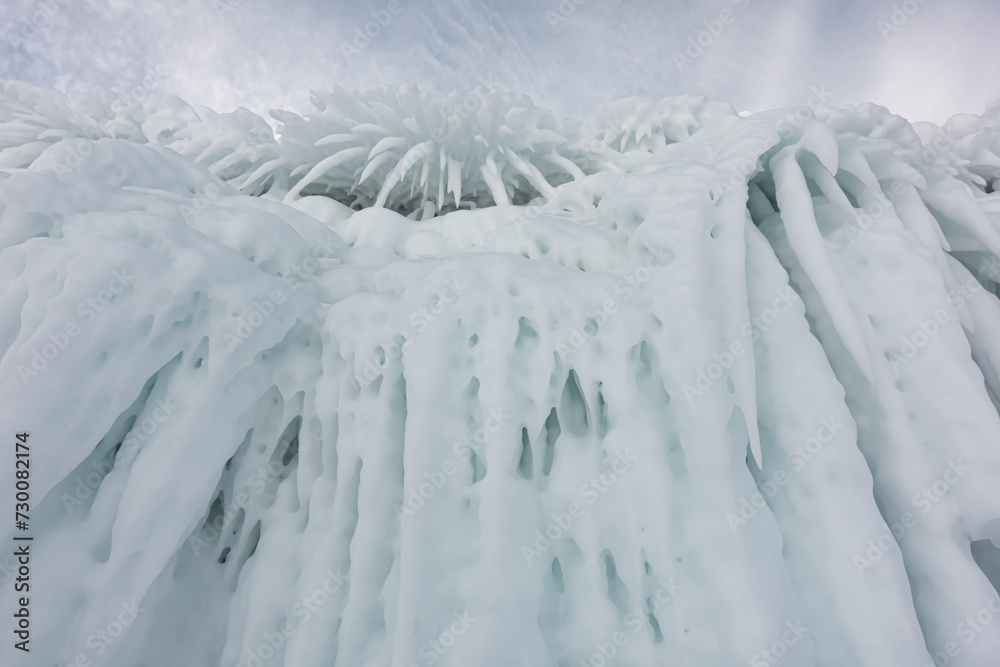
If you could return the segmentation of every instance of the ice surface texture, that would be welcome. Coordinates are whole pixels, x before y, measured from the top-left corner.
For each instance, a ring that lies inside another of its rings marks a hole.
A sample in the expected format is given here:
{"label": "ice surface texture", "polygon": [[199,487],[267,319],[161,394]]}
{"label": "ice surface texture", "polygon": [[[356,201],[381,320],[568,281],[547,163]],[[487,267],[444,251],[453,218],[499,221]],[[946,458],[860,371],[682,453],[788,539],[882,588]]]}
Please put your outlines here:
{"label": "ice surface texture", "polygon": [[[488,91],[438,100],[412,87],[316,94],[315,114],[274,113],[279,133],[247,110],[221,115],[161,94],[141,101],[73,97],[3,81],[0,132],[0,405],[7,434],[32,433],[34,665],[359,667],[592,665],[917,667],[944,661],[959,667],[996,667],[1000,647],[1000,325],[1000,194],[1000,106],[935,127],[909,123],[880,107],[780,110],[739,117],[727,106],[692,97],[618,102],[591,127],[553,117],[524,98]],[[1,616],[11,619],[13,533],[4,527]],[[0,481],[0,516],[13,516],[13,477]],[[23,660],[8,638],[0,646],[0,665]]]}

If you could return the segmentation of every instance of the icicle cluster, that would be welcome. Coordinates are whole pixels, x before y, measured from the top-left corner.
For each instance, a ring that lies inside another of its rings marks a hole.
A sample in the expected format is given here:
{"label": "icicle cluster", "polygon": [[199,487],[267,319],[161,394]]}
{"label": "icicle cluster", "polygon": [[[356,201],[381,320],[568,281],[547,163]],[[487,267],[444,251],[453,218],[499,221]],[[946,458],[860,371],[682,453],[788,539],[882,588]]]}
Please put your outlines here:
{"label": "icicle cluster", "polygon": [[245,192],[291,202],[303,195],[327,196],[355,209],[372,205],[423,218],[460,208],[477,208],[497,204],[524,204],[539,197],[550,199],[556,186],[600,169],[614,156],[575,121],[560,121],[525,98],[479,88],[472,93],[436,99],[412,86],[382,87],[361,95],[339,90],[312,93],[316,111],[304,118],[290,111],[271,111],[271,116],[280,124],[276,140],[265,120],[245,109],[221,114],[192,108],[170,95],[150,95],[138,103],[108,94],[101,100],[80,96],[63,96],[15,82],[6,82],[0,102],[0,118],[11,121],[0,128],[0,165],[25,168],[50,144],[71,137],[105,137],[165,144]]}

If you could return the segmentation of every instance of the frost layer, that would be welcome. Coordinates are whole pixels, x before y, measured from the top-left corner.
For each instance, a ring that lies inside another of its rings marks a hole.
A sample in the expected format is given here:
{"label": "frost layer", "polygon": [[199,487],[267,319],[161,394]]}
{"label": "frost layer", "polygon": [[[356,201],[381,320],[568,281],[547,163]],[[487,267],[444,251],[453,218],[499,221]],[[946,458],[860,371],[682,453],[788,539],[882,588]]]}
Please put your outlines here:
{"label": "frost layer", "polygon": [[[220,115],[159,95],[132,109],[115,99],[72,98],[5,81],[0,147],[0,407],[8,433],[32,433],[34,664],[307,666],[514,665],[856,666],[995,665],[1000,649],[1000,415],[1000,213],[996,105],[982,118],[958,116],[944,128],[910,124],[879,107],[773,111],[741,119],[727,107],[696,98],[618,102],[592,130],[500,93],[439,101],[407,86],[364,94],[316,93],[318,111],[306,119],[279,111],[280,137],[249,111]],[[9,620],[16,598],[8,560],[3,571],[2,615]],[[13,516],[12,479],[0,488],[0,514]],[[0,663],[24,659],[4,641]]]}

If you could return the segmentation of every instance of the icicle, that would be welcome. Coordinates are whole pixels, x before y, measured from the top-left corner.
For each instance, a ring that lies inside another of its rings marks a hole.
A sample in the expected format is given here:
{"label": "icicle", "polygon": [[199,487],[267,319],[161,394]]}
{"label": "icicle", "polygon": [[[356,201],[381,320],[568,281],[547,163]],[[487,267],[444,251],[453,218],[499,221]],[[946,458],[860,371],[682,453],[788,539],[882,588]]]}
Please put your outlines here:
{"label": "icicle", "polygon": [[317,147],[339,143],[355,142],[360,139],[357,135],[349,133],[342,133],[340,134],[335,134],[324,137],[314,142],[313,146]]}
{"label": "icicle", "polygon": [[805,177],[796,159],[797,146],[790,146],[780,150],[770,162],[773,171],[779,207],[790,244],[822,299],[845,346],[866,378],[873,382],[873,374],[865,340],[858,321],[829,261],[822,236],[818,229]]}
{"label": "icicle", "polygon": [[581,180],[585,178],[585,175],[578,165],[571,160],[558,154],[555,150],[545,155],[544,159],[556,166],[562,169],[571,175],[574,180]]}
{"label": "icicle", "polygon": [[491,152],[485,159],[485,164],[480,167],[481,174],[493,198],[496,205],[510,205],[510,201],[503,183],[500,176],[498,168],[493,158],[493,154]]}
{"label": "icicle", "polygon": [[535,166],[524,160],[512,150],[507,150],[504,154],[508,162],[520,173],[525,176],[529,183],[535,187],[537,191],[548,199],[554,197],[554,190],[541,173]]}
{"label": "icicle", "polygon": [[400,147],[409,144],[409,140],[403,137],[386,137],[376,144],[367,158],[370,161],[385,151]]}
{"label": "icicle", "polygon": [[417,145],[410,149],[399,162],[389,175],[378,195],[376,202],[374,206],[379,208],[384,207],[386,201],[389,193],[400,181],[418,160],[427,160],[433,146],[433,141],[428,141]]}
{"label": "icicle", "polygon": [[369,161],[365,167],[358,181],[358,185],[363,183],[383,164],[388,160],[396,156],[392,153],[384,152]]}
{"label": "icicle", "polygon": [[447,159],[448,173],[448,191],[453,195],[456,208],[460,206],[462,194],[462,172],[464,163],[448,155]]}
{"label": "icicle", "polygon": [[288,203],[294,200],[297,196],[306,186],[319,179],[331,169],[335,168],[353,159],[358,159],[363,157],[368,152],[366,147],[356,147],[343,150],[322,160],[309,171],[308,174],[299,181],[295,185],[284,198],[283,202]]}

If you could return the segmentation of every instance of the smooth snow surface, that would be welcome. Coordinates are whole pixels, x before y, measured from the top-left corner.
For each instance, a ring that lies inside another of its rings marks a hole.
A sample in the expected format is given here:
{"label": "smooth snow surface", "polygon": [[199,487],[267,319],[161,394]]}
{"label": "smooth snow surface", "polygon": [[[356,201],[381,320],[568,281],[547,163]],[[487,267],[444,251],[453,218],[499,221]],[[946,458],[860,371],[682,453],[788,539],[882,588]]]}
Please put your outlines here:
{"label": "smooth snow surface", "polygon": [[[317,112],[306,118],[277,111],[278,132],[249,111],[221,115],[160,95],[131,108],[120,99],[71,97],[3,81],[0,111],[0,424],[32,435],[34,665],[360,667],[593,665],[907,667],[995,667],[1000,653],[1000,320],[1000,103],[984,116],[913,126],[881,107],[781,110],[741,117],[726,105],[692,97],[618,102],[591,128],[538,109],[526,98],[487,93],[437,100],[412,87],[315,94]],[[3,571],[1,615],[10,620],[15,599],[9,560]],[[0,483],[0,515],[13,516],[12,476]],[[5,639],[0,665],[23,659]],[[14,551],[8,532],[0,559]]]}

